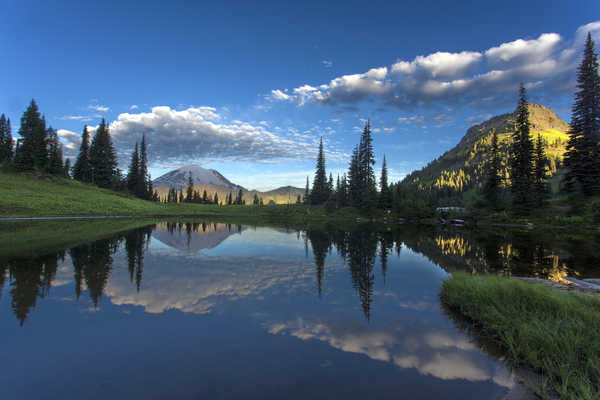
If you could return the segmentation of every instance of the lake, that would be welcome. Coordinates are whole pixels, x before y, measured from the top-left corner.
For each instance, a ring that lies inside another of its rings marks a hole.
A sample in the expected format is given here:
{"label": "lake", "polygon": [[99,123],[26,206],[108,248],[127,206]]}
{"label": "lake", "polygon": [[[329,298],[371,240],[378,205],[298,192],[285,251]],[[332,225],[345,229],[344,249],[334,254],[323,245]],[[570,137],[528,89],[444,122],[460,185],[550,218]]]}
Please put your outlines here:
{"label": "lake", "polygon": [[[216,221],[159,221],[140,228],[107,235],[98,240],[54,247],[28,242],[25,250],[0,253],[0,339],[4,344],[0,366],[1,399],[166,399],[360,399],[502,399],[515,385],[516,379],[497,352],[471,336],[459,319],[441,306],[438,295],[441,283],[453,270],[555,278],[563,276],[600,277],[597,235],[585,232],[579,235],[497,230],[488,232],[468,231],[455,228],[396,226],[264,226]],[[12,224],[14,244],[27,241]],[[64,228],[78,228],[87,221],[62,222]]]}

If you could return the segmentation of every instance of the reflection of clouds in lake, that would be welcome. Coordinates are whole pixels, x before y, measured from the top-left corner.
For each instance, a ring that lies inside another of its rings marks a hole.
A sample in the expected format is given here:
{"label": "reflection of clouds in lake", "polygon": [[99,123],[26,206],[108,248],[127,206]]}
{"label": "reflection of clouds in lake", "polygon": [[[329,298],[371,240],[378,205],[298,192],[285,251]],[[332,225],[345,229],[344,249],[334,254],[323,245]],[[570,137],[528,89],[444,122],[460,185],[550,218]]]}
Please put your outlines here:
{"label": "reflection of clouds in lake", "polygon": [[511,388],[514,384],[514,380],[506,368],[493,362],[462,334],[454,331],[440,331],[441,327],[428,327],[418,321],[403,321],[380,328],[374,328],[361,325],[326,321],[312,322],[300,319],[284,323],[278,322],[265,326],[270,334],[287,334],[303,340],[319,340],[343,351],[365,355],[374,360],[394,363],[401,368],[414,368],[424,375],[430,375],[443,380],[462,379],[473,381],[492,381],[501,386]]}
{"label": "reflection of clouds in lake", "polygon": [[115,268],[106,288],[106,293],[113,304],[142,306],[148,313],[159,313],[173,309],[198,314],[205,314],[213,311],[217,304],[252,297],[258,297],[266,291],[280,291],[305,290],[310,293],[314,292],[315,282],[314,263],[312,259],[289,261],[268,256],[247,258],[229,257],[212,257],[199,254],[192,255],[184,253],[176,257],[171,254],[166,255],[160,252],[147,254],[143,273],[142,290],[137,292],[128,275],[125,260],[116,260],[114,264],[124,266]]}

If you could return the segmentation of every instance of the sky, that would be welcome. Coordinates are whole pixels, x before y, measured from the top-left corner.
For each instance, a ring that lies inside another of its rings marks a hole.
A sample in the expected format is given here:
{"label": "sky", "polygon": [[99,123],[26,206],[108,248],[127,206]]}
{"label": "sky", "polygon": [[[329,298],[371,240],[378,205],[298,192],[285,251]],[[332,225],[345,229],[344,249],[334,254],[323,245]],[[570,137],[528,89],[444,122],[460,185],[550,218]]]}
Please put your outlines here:
{"label": "sky", "polygon": [[230,180],[247,188],[266,190],[289,184],[304,188],[307,176],[313,177],[319,141],[323,137],[328,173],[340,174],[346,171],[352,149],[358,142],[366,119],[370,120],[373,133],[377,175],[384,155],[393,182],[424,166],[456,145],[470,126],[516,108],[519,82],[525,83],[530,101],[548,106],[568,122],[582,45],[588,31],[600,43],[600,1],[467,1],[441,2],[339,1],[268,2],[106,1],[102,2],[3,0],[0,45],[4,60],[0,65],[0,112],[10,117],[14,134],[18,135],[19,119],[33,97],[50,126],[58,130],[67,157],[76,157],[84,124],[94,129],[103,117],[108,121],[122,170],[126,168],[135,143],[146,135],[152,178],[192,162],[219,171]]}

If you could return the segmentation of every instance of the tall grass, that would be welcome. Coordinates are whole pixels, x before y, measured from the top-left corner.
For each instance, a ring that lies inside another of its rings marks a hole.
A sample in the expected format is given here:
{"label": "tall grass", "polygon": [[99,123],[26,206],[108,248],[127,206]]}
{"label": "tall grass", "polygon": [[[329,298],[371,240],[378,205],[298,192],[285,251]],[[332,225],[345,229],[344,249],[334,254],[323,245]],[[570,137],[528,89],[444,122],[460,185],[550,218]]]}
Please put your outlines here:
{"label": "tall grass", "polygon": [[545,285],[519,281],[515,279],[492,276],[473,276],[462,273],[455,273],[442,284],[440,297],[443,303],[472,321],[486,336],[496,341],[506,350],[508,358],[513,364],[532,368],[546,377],[545,383],[536,388],[540,394],[548,393],[548,387],[559,394],[564,399],[600,399],[600,296],[562,291]]}

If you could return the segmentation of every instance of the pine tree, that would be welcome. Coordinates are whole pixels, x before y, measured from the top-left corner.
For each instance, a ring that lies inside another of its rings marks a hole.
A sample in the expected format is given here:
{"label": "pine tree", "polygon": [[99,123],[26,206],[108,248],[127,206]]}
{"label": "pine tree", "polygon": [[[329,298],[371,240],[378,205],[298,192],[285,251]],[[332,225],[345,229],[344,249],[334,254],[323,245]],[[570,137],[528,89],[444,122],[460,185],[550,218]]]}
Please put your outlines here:
{"label": "pine tree", "polygon": [[97,129],[91,144],[89,154],[89,161],[90,165],[92,182],[100,187],[107,188],[113,186],[118,175],[116,156],[111,137],[105,120],[102,119]]}
{"label": "pine tree", "polygon": [[87,183],[91,183],[91,169],[89,161],[89,153],[90,139],[88,130],[86,125],[84,126],[80,148],[76,161],[73,167],[73,178],[76,180]]}
{"label": "pine tree", "polygon": [[516,113],[516,129],[513,138],[511,160],[511,189],[513,196],[513,204],[515,211],[521,214],[528,214],[532,209],[534,200],[532,195],[533,183],[532,158],[533,160],[533,145],[530,135],[530,129],[528,105],[524,86],[521,83],[519,102]]}
{"label": "pine tree", "polygon": [[70,173],[71,169],[71,162],[69,158],[66,158],[63,170],[65,178],[70,179],[71,177]]}
{"label": "pine tree", "polygon": [[310,193],[309,182],[309,178],[307,175],[306,180],[306,185],[305,192],[303,200],[304,205],[305,204],[310,204]]}
{"label": "pine tree", "polygon": [[231,191],[227,197],[227,205],[232,205],[233,203],[233,196]]}
{"label": "pine tree", "polygon": [[12,160],[13,152],[13,139],[11,133],[10,119],[7,119],[3,113],[0,117],[0,163]]}
{"label": "pine tree", "polygon": [[535,204],[538,207],[542,207],[549,196],[549,192],[546,180],[547,176],[546,169],[547,160],[541,135],[538,134],[535,148],[534,163],[534,182]]}
{"label": "pine tree", "polygon": [[359,160],[359,151],[358,147],[354,147],[349,167],[348,176],[348,195],[349,205],[357,208],[360,207],[361,191],[361,180]]}
{"label": "pine tree", "polygon": [[186,202],[192,202],[193,200],[194,191],[193,190],[193,180],[191,171],[189,171],[188,183],[186,197]]}
{"label": "pine tree", "polygon": [[208,200],[208,196],[206,190],[204,190],[203,193],[202,198],[202,202],[203,204],[207,204],[209,203]]}
{"label": "pine tree", "polygon": [[328,199],[329,199],[333,198],[335,195],[335,189],[334,191],[333,177],[331,171],[330,173],[327,187]]}
{"label": "pine tree", "polygon": [[219,205],[219,199],[218,194],[216,191],[213,198],[213,202],[215,205]]}
{"label": "pine tree", "polygon": [[140,168],[139,163],[139,158],[138,143],[136,142],[134,149],[132,153],[131,160],[129,168],[126,179],[127,179],[127,188],[129,192],[138,196],[137,190],[139,185],[138,181],[139,179],[139,172]]}
{"label": "pine tree", "polygon": [[359,163],[359,191],[360,201],[359,199],[360,209],[364,212],[372,212],[376,205],[376,198],[377,194],[376,187],[376,182],[373,167],[375,161],[373,151],[371,132],[370,121],[367,121],[363,130],[359,147],[358,159]]}
{"label": "pine tree", "polygon": [[487,172],[487,177],[484,188],[484,196],[495,210],[498,206],[498,199],[500,188],[500,177],[499,175],[501,167],[497,132],[493,130],[491,139],[490,160]]}
{"label": "pine tree", "polygon": [[243,203],[243,194],[241,189],[239,189],[238,194],[236,198],[235,203],[237,205],[242,205]]}
{"label": "pine tree", "polygon": [[137,188],[137,196],[143,199],[149,200],[151,196],[152,191],[150,190],[149,183],[148,171],[147,160],[147,147],[146,143],[145,134],[144,134],[141,141],[139,159],[139,166]]}
{"label": "pine tree", "polygon": [[45,169],[47,164],[46,133],[45,121],[40,115],[37,105],[33,99],[21,118],[21,123],[19,131],[21,138],[18,150],[15,155],[15,166],[22,171],[30,171],[34,169]]}
{"label": "pine tree", "polygon": [[386,160],[385,154],[384,156],[381,173],[380,185],[379,208],[383,209],[387,209],[391,208],[392,197],[388,183],[388,178]]}
{"label": "pine tree", "polygon": [[323,148],[323,141],[321,136],[315,174],[313,181],[312,190],[310,194],[310,198],[311,204],[316,205],[322,204],[328,199],[329,195],[328,185],[325,167],[325,160]]}
{"label": "pine tree", "polygon": [[565,157],[565,164],[568,169],[566,180],[566,188],[570,191],[580,190],[586,196],[600,193],[600,150],[599,146],[600,134],[600,82],[598,58],[594,51],[594,43],[589,32],[584,49],[583,59],[578,69],[577,76],[577,90],[572,109],[569,136],[570,136]]}
{"label": "pine tree", "polygon": [[64,173],[63,168],[62,147],[58,139],[58,136],[55,130],[50,126],[47,131],[47,162],[46,171],[51,174],[58,174],[62,175]]}

